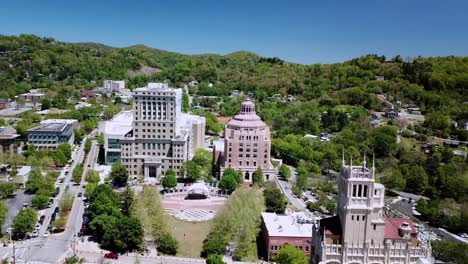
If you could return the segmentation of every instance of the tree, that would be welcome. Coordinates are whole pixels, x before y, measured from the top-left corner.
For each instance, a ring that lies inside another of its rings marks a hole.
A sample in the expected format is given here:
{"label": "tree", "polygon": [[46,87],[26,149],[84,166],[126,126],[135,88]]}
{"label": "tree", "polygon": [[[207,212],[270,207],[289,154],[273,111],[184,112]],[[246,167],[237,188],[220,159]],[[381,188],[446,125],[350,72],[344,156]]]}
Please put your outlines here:
{"label": "tree", "polygon": [[396,153],[397,147],[397,130],[395,127],[387,126],[380,126],[372,131],[369,141],[369,148],[374,150],[376,157],[387,157]]}
{"label": "tree", "polygon": [[62,144],[61,144],[57,147],[56,151],[60,151],[64,154],[67,161],[71,159],[72,149],[70,144],[66,143]]}
{"label": "tree", "polygon": [[283,214],[286,208],[288,202],[282,192],[277,188],[276,184],[272,182],[268,182],[265,187],[264,191],[263,192],[265,200],[265,204],[267,212],[273,212],[279,214]]}
{"label": "tree", "polygon": [[0,196],[4,199],[10,197],[18,188],[18,184],[10,182],[3,182],[5,183],[0,183]]}
{"label": "tree", "polygon": [[468,256],[468,245],[463,243],[459,243],[442,240],[433,240],[431,243],[433,255],[436,259],[445,262],[459,264],[466,263],[466,256]]}
{"label": "tree", "polygon": [[420,193],[424,191],[428,185],[428,177],[424,169],[419,165],[415,165],[411,167],[410,168],[406,176],[407,180],[406,185],[406,190],[412,192]]}
{"label": "tree", "polygon": [[47,205],[49,201],[50,198],[48,196],[40,195],[35,195],[32,199],[32,204],[35,208],[41,210],[39,209],[44,209]]}
{"label": "tree", "polygon": [[273,261],[279,264],[306,264],[308,263],[308,259],[304,253],[298,249],[288,244],[284,244],[281,248],[274,256],[273,254],[272,261]]}
{"label": "tree", "polygon": [[5,224],[6,218],[6,213],[8,212],[8,208],[6,206],[3,201],[0,201],[0,226],[3,226]]}
{"label": "tree", "polygon": [[75,129],[73,130],[75,138],[74,139],[74,144],[81,144],[82,140],[84,136],[85,131],[82,129]]}
{"label": "tree", "polygon": [[184,90],[182,97],[182,111],[186,113],[189,112],[190,108],[190,106],[189,97],[185,91]]}
{"label": "tree", "polygon": [[124,165],[123,165],[119,162],[117,162],[113,164],[111,170],[110,177],[115,185],[121,187],[125,186],[127,185],[128,177],[128,173]]}
{"label": "tree", "polygon": [[72,177],[73,181],[78,184],[79,183],[81,182],[83,174],[84,168],[82,163],[78,163],[74,169],[73,168]]}
{"label": "tree", "polygon": [[262,171],[260,167],[253,173],[253,183],[259,186],[263,186],[264,184],[264,176]]}
{"label": "tree", "polygon": [[202,169],[197,163],[192,160],[188,160],[190,161],[185,162],[182,168],[183,172],[187,175],[187,179],[192,182],[196,181],[201,178],[202,174]]}
{"label": "tree", "polygon": [[169,169],[166,173],[166,174],[162,181],[162,184],[164,188],[172,188],[177,186],[177,181],[175,172],[173,170]]}
{"label": "tree", "polygon": [[98,183],[100,182],[100,178],[99,174],[96,170],[90,169],[89,169],[87,173],[86,179],[86,182],[91,183]]}
{"label": "tree", "polygon": [[131,208],[133,203],[134,197],[134,193],[132,189],[128,186],[127,186],[125,190],[121,195],[121,201],[122,201],[121,205],[121,209],[122,213],[126,216],[130,216],[131,214]]}
{"label": "tree", "polygon": [[289,179],[291,176],[291,171],[287,165],[283,164],[282,164],[279,169],[279,174],[283,177],[287,179]]}
{"label": "tree", "polygon": [[41,110],[45,110],[51,108],[51,103],[50,99],[46,98],[44,98],[41,102]]}
{"label": "tree", "polygon": [[64,264],[81,264],[85,263],[86,260],[83,258],[81,258],[77,256],[74,256],[66,258]]}
{"label": "tree", "polygon": [[237,187],[238,185],[237,178],[236,174],[228,173],[224,173],[224,174],[219,182],[219,187],[229,192],[233,192]]}
{"label": "tree", "polygon": [[92,140],[91,138],[87,138],[85,142],[85,144],[84,148],[85,154],[88,154],[91,149],[92,145]]}
{"label": "tree", "polygon": [[178,243],[169,233],[166,233],[162,238],[157,241],[158,249],[158,250],[164,254],[171,255],[176,255],[177,251]]}
{"label": "tree", "polygon": [[30,209],[21,209],[15,218],[13,222],[13,238],[16,239],[23,239],[26,235],[28,233],[33,231],[37,218],[37,214],[34,210]]}
{"label": "tree", "polygon": [[225,262],[223,260],[223,256],[221,255],[212,255],[214,254],[210,255],[206,258],[206,263],[209,264],[225,264]]}

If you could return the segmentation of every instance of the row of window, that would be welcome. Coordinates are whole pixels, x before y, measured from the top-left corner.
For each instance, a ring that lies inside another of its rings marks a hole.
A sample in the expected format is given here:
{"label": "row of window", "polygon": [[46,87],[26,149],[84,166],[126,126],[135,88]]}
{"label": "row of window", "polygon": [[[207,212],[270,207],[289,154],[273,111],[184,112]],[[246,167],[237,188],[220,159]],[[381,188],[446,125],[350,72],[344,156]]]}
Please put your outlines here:
{"label": "row of window", "polygon": [[[272,245],[271,248],[270,246],[271,251],[276,251],[280,250],[283,246]],[[301,251],[303,251],[303,247],[301,246],[294,246]],[[309,246],[305,246],[305,252],[309,252]]]}
{"label": "row of window", "polygon": [[[361,215],[361,218],[360,215],[356,215],[356,222],[357,221],[361,221],[359,220],[365,221],[365,215]],[[354,222],[355,216],[355,215],[351,215],[351,220],[353,220]]]}
{"label": "row of window", "polygon": [[[160,127],[166,127],[166,123],[161,123],[157,122],[157,123],[155,122],[151,123],[139,122],[134,124],[136,125],[134,126],[139,127],[141,123],[141,126],[145,126],[152,127],[150,126],[157,127],[155,126]],[[168,123],[169,127],[173,127],[173,123]]]}
{"label": "row of window", "polygon": [[361,185],[363,184],[356,185],[358,184],[353,184],[352,191],[352,196],[355,197],[367,197],[368,187],[367,185]]}

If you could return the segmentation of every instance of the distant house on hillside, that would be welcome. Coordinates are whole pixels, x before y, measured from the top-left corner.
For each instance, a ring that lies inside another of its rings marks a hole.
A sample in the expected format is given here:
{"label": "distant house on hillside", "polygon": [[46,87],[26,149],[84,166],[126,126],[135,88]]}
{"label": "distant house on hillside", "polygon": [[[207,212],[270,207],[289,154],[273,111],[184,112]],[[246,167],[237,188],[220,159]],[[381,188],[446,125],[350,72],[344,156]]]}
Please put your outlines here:
{"label": "distant house on hillside", "polygon": [[191,87],[195,87],[199,85],[200,84],[196,81],[194,80],[192,81],[187,84]]}
{"label": "distant house on hillside", "polygon": [[5,109],[10,107],[10,103],[8,99],[0,99],[0,110]]}
{"label": "distant house on hillside", "polygon": [[91,90],[81,90],[80,93],[81,98],[83,98],[83,97],[88,99],[91,98],[95,98],[96,96],[96,92]]}
{"label": "distant house on hillside", "polygon": [[399,114],[399,112],[395,109],[392,107],[387,109],[386,108],[384,115],[384,117],[391,118],[398,118]]}

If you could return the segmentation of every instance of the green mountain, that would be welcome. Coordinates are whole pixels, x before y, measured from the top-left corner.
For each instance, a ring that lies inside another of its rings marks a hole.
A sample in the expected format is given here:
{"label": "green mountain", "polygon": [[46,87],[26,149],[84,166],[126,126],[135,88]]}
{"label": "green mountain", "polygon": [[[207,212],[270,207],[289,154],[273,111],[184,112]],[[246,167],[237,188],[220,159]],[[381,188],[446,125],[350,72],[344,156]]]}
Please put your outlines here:
{"label": "green mountain", "polygon": [[[465,113],[466,108],[468,80],[468,57],[417,58],[410,62],[403,62],[399,56],[387,61],[384,56],[368,55],[341,63],[304,65],[284,61],[278,58],[265,58],[250,52],[240,51],[222,56],[214,54],[188,55],[137,45],[124,48],[116,48],[96,43],[67,43],[48,38],[42,38],[32,35],[0,36],[0,97],[13,97],[32,88],[46,88],[53,92],[59,89],[78,89],[94,87],[104,79],[125,79],[131,88],[142,86],[149,81],[169,81],[175,85],[192,80],[207,83],[214,83],[213,87],[202,85],[197,93],[204,95],[228,95],[232,90],[251,91],[257,99],[262,99],[277,94],[291,94],[304,101],[330,97],[342,104],[359,105],[372,109],[378,102],[376,94],[387,94],[391,100],[417,104],[425,112],[436,111],[446,111],[455,117]],[[383,76],[385,81],[376,80],[376,76]]]}

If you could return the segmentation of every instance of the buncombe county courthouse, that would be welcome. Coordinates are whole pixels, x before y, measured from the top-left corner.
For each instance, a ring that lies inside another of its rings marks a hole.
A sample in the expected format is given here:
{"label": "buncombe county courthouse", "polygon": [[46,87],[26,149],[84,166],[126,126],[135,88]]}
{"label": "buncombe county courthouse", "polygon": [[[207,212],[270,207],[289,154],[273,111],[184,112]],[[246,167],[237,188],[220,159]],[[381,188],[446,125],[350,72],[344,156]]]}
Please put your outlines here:
{"label": "buncombe county courthouse", "polygon": [[195,150],[204,147],[205,119],[206,118],[182,113],[181,109],[182,89],[178,88],[171,88],[165,83],[149,83],[146,87],[138,88],[133,91],[133,116],[132,129],[126,133],[124,137],[120,139],[121,155],[120,159],[122,163],[127,169],[130,176],[144,175],[145,179],[152,178],[160,179],[164,175],[166,171],[170,169],[174,170],[179,177],[181,176],[181,168],[184,162],[192,158]]}
{"label": "buncombe county courthouse", "polygon": [[419,240],[412,221],[405,218],[389,218],[384,216],[384,186],[374,181],[375,171],[374,160],[371,169],[367,168],[365,160],[361,165],[353,166],[351,158],[350,164],[346,165],[343,156],[341,176],[338,180],[338,196],[337,215],[332,217],[322,219],[314,226],[312,238],[314,242],[311,254],[311,263],[330,264],[350,263],[363,264],[391,264],[432,263],[430,243]]}

